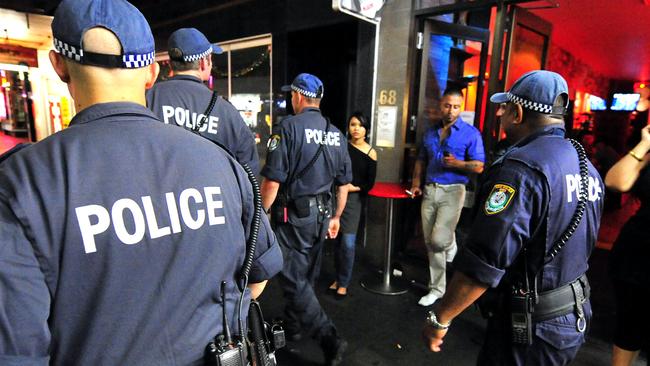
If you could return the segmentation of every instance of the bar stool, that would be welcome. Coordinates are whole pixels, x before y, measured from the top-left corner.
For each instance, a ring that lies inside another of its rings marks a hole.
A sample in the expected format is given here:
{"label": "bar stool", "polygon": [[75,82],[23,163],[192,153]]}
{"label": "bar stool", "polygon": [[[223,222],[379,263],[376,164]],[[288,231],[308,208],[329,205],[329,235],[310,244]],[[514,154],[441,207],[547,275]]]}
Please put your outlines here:
{"label": "bar stool", "polygon": [[361,286],[371,292],[384,295],[400,295],[407,292],[409,283],[402,278],[396,277],[392,277],[392,271],[391,267],[392,261],[393,237],[393,207],[395,199],[400,199],[409,198],[405,191],[404,187],[398,183],[376,182],[374,186],[368,193],[371,196],[388,199],[387,212],[388,223],[386,233],[386,244],[384,248],[384,260],[383,273],[381,277],[371,276],[365,276],[361,281]]}

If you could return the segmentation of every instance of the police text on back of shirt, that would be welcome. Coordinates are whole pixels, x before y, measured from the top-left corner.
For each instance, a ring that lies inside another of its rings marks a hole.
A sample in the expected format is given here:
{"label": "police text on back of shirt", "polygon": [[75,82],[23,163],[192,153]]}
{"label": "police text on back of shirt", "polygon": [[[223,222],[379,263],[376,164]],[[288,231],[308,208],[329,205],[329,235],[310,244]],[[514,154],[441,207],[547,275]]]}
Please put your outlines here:
{"label": "police text on back of shirt", "polygon": [[[162,108],[164,123],[169,124],[172,118],[178,126],[184,126],[189,129],[193,129],[196,124],[204,118],[204,114],[198,114],[182,107],[175,107],[167,105],[163,105]],[[215,116],[209,116],[206,124],[205,122],[198,132],[205,132],[216,135],[218,126],[219,118]]]}
{"label": "police text on back of shirt", "polygon": [[339,132],[327,132],[317,129],[305,129],[305,133],[306,141],[309,144],[313,143],[331,146],[340,146],[340,140],[341,140]]}

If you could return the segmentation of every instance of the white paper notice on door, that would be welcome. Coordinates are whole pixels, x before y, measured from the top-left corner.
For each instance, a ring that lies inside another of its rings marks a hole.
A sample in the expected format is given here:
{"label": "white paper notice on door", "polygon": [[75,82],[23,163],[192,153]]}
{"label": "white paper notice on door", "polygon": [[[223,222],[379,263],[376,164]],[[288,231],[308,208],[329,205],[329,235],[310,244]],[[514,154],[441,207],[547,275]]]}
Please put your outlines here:
{"label": "white paper notice on door", "polygon": [[378,109],[377,128],[376,139],[376,146],[381,147],[395,147],[395,137],[397,121],[397,114],[398,106],[379,106]]}

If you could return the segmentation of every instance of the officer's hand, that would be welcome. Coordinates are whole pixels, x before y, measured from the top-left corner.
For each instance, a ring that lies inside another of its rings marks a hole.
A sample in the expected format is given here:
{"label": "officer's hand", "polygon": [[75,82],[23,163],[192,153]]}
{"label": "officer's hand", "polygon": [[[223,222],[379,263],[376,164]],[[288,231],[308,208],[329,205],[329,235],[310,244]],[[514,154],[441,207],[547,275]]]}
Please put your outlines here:
{"label": "officer's hand", "polygon": [[419,186],[414,186],[413,188],[412,186],[410,190],[411,194],[410,198],[414,198],[418,196],[422,195],[422,191]]}
{"label": "officer's hand", "polygon": [[430,351],[435,352],[440,352],[442,343],[443,343],[443,339],[446,334],[448,330],[446,329],[436,329],[429,325],[425,325],[422,331],[422,336],[426,347],[428,347]]}
{"label": "officer's hand", "polygon": [[340,221],[338,217],[332,217],[329,222],[328,233],[327,231],[327,236],[329,239],[333,239],[337,237],[340,226]]}
{"label": "officer's hand", "polygon": [[646,125],[641,131],[641,140],[645,141],[646,142],[650,142],[650,125]]}

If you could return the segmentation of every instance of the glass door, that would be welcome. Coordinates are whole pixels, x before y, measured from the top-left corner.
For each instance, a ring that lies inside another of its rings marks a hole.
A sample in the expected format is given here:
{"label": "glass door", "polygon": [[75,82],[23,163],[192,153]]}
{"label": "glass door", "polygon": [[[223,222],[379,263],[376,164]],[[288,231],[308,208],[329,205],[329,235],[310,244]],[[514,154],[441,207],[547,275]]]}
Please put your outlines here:
{"label": "glass door", "polygon": [[414,92],[417,99],[415,104],[416,110],[411,114],[417,117],[411,121],[417,125],[410,125],[406,135],[408,143],[415,143],[432,121],[437,119],[441,95],[448,88],[453,88],[461,90],[465,97],[463,107],[462,120],[481,129],[483,120],[482,115],[485,99],[485,76],[488,53],[489,30],[470,26],[428,19],[423,21],[423,29],[418,35],[421,53],[418,62],[419,71],[417,88]]}

